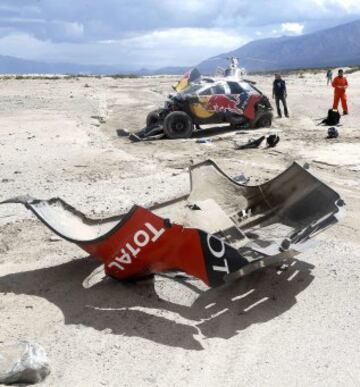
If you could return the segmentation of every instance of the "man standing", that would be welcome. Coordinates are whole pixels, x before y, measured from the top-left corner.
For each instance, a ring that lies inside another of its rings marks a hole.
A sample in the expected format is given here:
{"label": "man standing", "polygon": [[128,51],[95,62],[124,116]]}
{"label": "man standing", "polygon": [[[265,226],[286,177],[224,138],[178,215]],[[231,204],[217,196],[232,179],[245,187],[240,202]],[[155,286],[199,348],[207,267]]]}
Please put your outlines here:
{"label": "man standing", "polygon": [[285,116],[288,117],[288,112],[286,100],[287,96],[286,84],[284,80],[281,78],[280,74],[275,74],[275,79],[273,85],[273,98],[275,98],[278,116],[280,118],[282,117],[282,113],[280,107],[280,101],[282,102]]}
{"label": "man standing", "polygon": [[341,68],[338,72],[338,76],[333,79],[332,85],[334,88],[334,100],[333,109],[337,110],[338,109],[339,101],[341,100],[343,110],[343,114],[346,115],[348,114],[347,98],[346,94],[346,90],[348,87],[348,83],[347,79],[343,75],[343,71]]}
{"label": "man standing", "polygon": [[327,85],[332,84],[333,78],[333,73],[331,69],[328,69],[326,76],[327,78]]}

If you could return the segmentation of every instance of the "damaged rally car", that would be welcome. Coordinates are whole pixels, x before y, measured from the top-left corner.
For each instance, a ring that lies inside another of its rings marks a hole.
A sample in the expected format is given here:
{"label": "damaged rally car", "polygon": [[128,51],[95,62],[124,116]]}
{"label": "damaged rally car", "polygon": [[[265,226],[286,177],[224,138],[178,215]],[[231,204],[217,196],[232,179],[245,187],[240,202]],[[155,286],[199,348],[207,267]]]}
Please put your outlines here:
{"label": "damaged rally car", "polygon": [[162,134],[171,139],[191,137],[193,130],[201,125],[227,123],[235,127],[258,128],[271,126],[273,117],[271,105],[268,98],[259,90],[255,86],[254,82],[229,75],[219,78],[202,78],[199,72],[195,69],[184,76],[175,87],[176,94],[170,95],[163,108],[150,112],[147,117],[145,128],[134,134],[130,135],[130,139],[139,141],[145,138]]}
{"label": "damaged rally car", "polygon": [[296,163],[274,179],[258,186],[249,186],[240,184],[228,177],[211,160],[190,167],[190,192],[185,196],[146,208],[136,205],[125,214],[102,220],[90,219],[60,199],[38,200],[28,197],[19,197],[8,200],[2,203],[22,203],[29,209],[47,226],[58,235],[75,244],[104,263],[106,274],[117,279],[134,279],[155,273],[177,270],[182,271],[201,280],[211,287],[222,285],[227,280],[240,277],[266,266],[276,265],[302,252],[308,245],[308,240],[328,227],[336,224],[345,204],[338,194]]}

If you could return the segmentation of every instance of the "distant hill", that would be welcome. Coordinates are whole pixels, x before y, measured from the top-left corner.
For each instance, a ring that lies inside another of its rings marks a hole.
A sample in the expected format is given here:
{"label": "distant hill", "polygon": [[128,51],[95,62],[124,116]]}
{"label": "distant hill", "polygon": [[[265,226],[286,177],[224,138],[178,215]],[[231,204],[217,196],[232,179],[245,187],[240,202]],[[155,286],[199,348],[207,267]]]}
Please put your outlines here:
{"label": "distant hill", "polygon": [[181,75],[183,74],[193,66],[167,66],[169,67],[165,67],[155,70],[153,70],[152,73],[154,75],[166,74],[167,75]]}
{"label": "distant hill", "polygon": [[218,66],[224,67],[228,64],[227,57],[234,56],[239,57],[241,65],[249,71],[265,71],[287,69],[321,67],[333,67],[360,64],[360,20],[354,22],[345,24],[329,29],[294,37],[285,37],[265,39],[253,41],[235,50],[208,59],[195,66],[204,74],[209,74],[214,72]]}
{"label": "distant hill", "polygon": [[33,61],[23,59],[9,56],[0,56],[0,74],[34,74],[38,73],[43,74],[106,74],[131,73],[130,69],[123,68],[119,66],[93,65],[84,65],[65,63],[49,63]]}
{"label": "distant hill", "polygon": [[83,65],[67,63],[50,63],[33,61],[9,56],[0,56],[0,74],[96,74],[102,74],[106,75],[117,74],[151,75],[158,75],[162,74],[171,75],[176,75],[185,73],[192,66],[171,66],[153,70],[146,69],[136,70],[130,68],[126,68],[120,65],[116,66],[100,65]]}
{"label": "distant hill", "polygon": [[170,66],[161,68],[153,70],[152,70],[145,68],[143,68],[139,70],[134,72],[134,74],[139,75],[182,75],[188,70],[192,68],[194,66]]}

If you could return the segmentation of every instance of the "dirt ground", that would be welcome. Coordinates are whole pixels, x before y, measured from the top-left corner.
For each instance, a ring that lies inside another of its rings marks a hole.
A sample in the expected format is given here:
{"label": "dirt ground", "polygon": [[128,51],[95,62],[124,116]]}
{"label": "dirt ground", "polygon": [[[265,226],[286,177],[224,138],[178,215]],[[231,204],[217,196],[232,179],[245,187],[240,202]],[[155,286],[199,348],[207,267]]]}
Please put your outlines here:
{"label": "dirt ground", "polygon": [[[0,205],[0,341],[33,340],[43,345],[49,356],[52,372],[42,386],[360,386],[359,352],[360,236],[359,214],[360,208],[360,72],[348,76],[350,115],[343,118],[338,140],[326,140],[326,128],[316,125],[316,119],[324,117],[331,104],[333,90],[326,86],[325,74],[292,75],[287,78],[291,119],[276,119],[271,129],[233,131],[213,127],[197,134],[197,138],[133,143],[117,136],[116,129],[137,130],[143,126],[147,112],[162,105],[175,79],[168,77],[132,79],[92,78],[50,79],[2,79],[0,91],[0,201],[14,196],[27,194],[42,199],[59,196],[89,216],[98,217],[123,213],[135,203],[145,205],[175,197],[189,190],[189,180],[185,168],[192,163],[212,158],[231,176],[243,173],[250,178],[250,184],[258,184],[276,176],[294,161],[310,164],[310,171],[341,194],[347,205],[346,215],[339,224],[319,236],[319,243],[314,249],[299,256],[287,271],[265,270],[220,289],[210,289],[196,280],[184,282],[159,276],[153,281],[127,285],[107,278],[93,282],[85,280],[99,265],[78,248],[56,237],[20,205]],[[270,132],[279,134],[281,141],[275,149],[235,150],[233,145]],[[271,96],[272,77],[255,76],[259,88]],[[210,143],[200,144],[195,141],[200,137],[207,137]]]}

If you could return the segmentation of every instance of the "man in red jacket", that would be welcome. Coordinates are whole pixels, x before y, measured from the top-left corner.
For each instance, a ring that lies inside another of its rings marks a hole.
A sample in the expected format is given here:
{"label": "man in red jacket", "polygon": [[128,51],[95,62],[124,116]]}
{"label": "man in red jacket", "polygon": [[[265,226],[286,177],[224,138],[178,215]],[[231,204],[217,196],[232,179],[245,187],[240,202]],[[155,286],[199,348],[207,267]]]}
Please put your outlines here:
{"label": "man in red jacket", "polygon": [[334,102],[333,107],[336,111],[338,109],[339,101],[341,100],[343,110],[343,114],[346,115],[348,114],[347,98],[346,94],[346,90],[348,86],[347,78],[343,76],[343,70],[339,70],[338,72],[338,76],[333,80],[332,85],[334,88]]}

